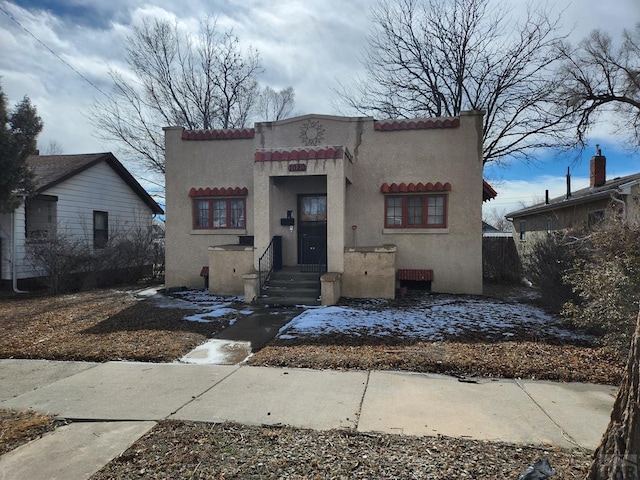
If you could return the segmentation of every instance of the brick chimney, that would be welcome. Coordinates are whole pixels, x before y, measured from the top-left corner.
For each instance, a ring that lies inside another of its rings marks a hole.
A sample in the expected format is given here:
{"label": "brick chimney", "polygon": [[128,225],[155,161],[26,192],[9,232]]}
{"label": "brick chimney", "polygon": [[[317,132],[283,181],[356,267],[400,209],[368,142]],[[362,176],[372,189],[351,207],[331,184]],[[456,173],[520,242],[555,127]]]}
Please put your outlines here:
{"label": "brick chimney", "polygon": [[596,154],[591,158],[590,165],[590,187],[599,187],[603,185],[606,181],[606,157],[602,155],[600,150],[599,145],[596,145]]}

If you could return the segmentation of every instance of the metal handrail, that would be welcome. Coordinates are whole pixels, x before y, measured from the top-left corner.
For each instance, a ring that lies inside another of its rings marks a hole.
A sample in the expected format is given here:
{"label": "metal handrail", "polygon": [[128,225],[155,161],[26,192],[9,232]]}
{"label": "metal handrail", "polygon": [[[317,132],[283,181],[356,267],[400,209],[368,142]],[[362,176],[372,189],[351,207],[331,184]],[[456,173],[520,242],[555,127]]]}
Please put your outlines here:
{"label": "metal handrail", "polygon": [[265,251],[259,259],[258,271],[259,283],[259,291],[262,293],[265,284],[269,277],[273,271],[273,239],[272,239]]}

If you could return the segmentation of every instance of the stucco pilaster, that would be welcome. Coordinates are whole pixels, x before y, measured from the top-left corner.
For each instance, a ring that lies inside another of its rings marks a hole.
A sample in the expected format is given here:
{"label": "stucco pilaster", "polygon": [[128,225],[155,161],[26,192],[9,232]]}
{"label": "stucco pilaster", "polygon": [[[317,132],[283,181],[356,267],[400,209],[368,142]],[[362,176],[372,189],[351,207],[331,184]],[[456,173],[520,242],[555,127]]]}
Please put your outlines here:
{"label": "stucco pilaster", "polygon": [[[344,268],[345,220],[346,182],[344,175],[344,168],[334,168],[327,175],[327,269],[331,272],[343,272]],[[343,162],[340,162],[340,166],[343,166]]]}
{"label": "stucco pilaster", "polygon": [[271,227],[271,178],[264,164],[255,162],[254,165],[254,190],[255,198],[253,206],[254,208],[254,244],[255,248],[254,261],[254,266],[257,271],[259,268],[259,259],[269,245],[272,236]]}

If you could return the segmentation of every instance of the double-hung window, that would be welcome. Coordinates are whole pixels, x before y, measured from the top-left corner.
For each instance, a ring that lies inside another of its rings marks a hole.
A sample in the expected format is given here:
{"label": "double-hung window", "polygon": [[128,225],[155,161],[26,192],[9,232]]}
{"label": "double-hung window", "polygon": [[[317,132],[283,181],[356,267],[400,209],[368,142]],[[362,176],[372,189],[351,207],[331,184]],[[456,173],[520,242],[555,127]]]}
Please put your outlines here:
{"label": "double-hung window", "polygon": [[389,195],[385,196],[385,228],[445,228],[447,225],[447,196],[440,194],[430,194],[426,195]]}
{"label": "double-hung window", "polygon": [[246,226],[246,202],[245,198],[223,198],[203,199],[197,198],[193,200],[194,216],[193,229],[244,229]]}
{"label": "double-hung window", "polygon": [[93,242],[95,248],[103,248],[107,245],[108,241],[109,226],[108,225],[108,212],[100,211],[93,211]]}

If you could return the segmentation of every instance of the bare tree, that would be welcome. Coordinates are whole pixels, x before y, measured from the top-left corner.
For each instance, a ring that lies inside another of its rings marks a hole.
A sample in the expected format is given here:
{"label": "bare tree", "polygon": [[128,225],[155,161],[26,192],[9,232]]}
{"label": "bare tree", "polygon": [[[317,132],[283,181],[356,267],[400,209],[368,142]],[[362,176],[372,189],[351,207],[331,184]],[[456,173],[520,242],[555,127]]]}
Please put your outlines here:
{"label": "bare tree", "polygon": [[483,221],[486,223],[503,232],[510,232],[512,229],[512,222],[507,219],[506,216],[507,213],[505,208],[499,209],[496,206],[484,214],[483,215]]}
{"label": "bare tree", "polygon": [[343,103],[363,114],[388,117],[457,116],[462,110],[484,110],[484,162],[495,161],[508,156],[529,158],[536,148],[563,145],[563,133],[569,129],[565,112],[557,110],[548,100],[557,87],[552,72],[557,68],[558,56],[557,46],[564,36],[560,34],[559,17],[554,17],[544,8],[529,8],[526,17],[519,23],[512,21],[507,6],[486,0],[382,0],[371,12],[375,28],[370,37],[364,60],[366,77],[349,86],[342,85],[338,95]]}
{"label": "bare tree", "polygon": [[284,119],[291,116],[294,108],[294,91],[292,87],[288,87],[279,91],[277,91],[267,85],[262,91],[259,98],[257,110],[257,116],[260,120],[267,121],[275,121]]}
{"label": "bare tree", "polygon": [[190,129],[233,128],[246,126],[260,90],[255,76],[262,71],[257,51],[242,52],[238,38],[230,31],[220,32],[214,19],[207,17],[201,24],[198,38],[182,32],[178,26],[162,20],[147,21],[135,28],[132,35],[127,38],[127,64],[132,72],[126,73],[112,70],[113,90],[108,99],[95,101],[92,111],[92,119],[102,139],[118,142],[126,153],[153,171],[164,174],[164,151],[163,126],[183,126]]}
{"label": "bare tree", "polygon": [[59,155],[63,153],[64,152],[64,148],[62,144],[53,138],[52,140],[50,140],[45,149],[44,152],[47,155]]}
{"label": "bare tree", "polygon": [[611,111],[619,133],[628,138],[631,146],[636,149],[640,146],[640,23],[633,31],[625,30],[620,45],[616,48],[610,35],[600,30],[595,30],[574,49],[568,44],[562,45],[560,50],[564,61],[558,103],[565,103],[570,106],[575,119],[577,140],[580,145],[584,145],[586,135],[593,124],[605,111]]}

